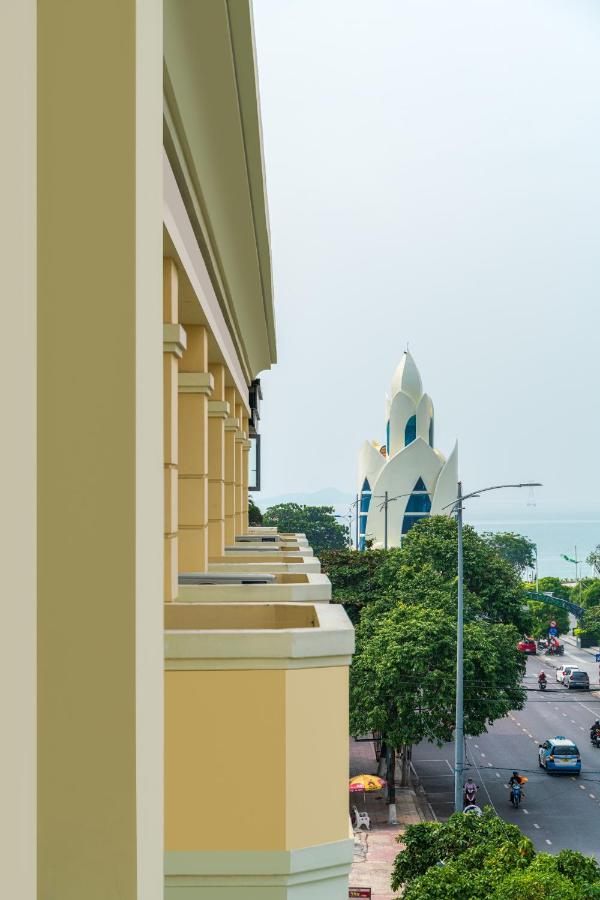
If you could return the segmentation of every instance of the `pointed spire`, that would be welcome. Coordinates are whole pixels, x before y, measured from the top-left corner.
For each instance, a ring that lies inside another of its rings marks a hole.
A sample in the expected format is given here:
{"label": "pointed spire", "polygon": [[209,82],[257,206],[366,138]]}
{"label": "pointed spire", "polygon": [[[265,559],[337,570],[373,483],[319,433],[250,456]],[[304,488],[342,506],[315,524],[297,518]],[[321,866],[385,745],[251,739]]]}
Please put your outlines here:
{"label": "pointed spire", "polygon": [[419,372],[412,356],[407,349],[404,354],[394,374],[392,381],[392,398],[401,391],[411,397],[416,404],[423,394],[421,378]]}

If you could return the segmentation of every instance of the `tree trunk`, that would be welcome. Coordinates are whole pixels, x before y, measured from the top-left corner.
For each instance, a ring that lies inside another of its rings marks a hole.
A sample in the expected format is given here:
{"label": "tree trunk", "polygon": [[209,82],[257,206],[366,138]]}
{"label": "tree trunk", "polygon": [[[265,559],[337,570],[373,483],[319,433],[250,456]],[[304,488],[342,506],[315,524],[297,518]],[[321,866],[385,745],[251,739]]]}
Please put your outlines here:
{"label": "tree trunk", "polygon": [[395,751],[393,747],[386,745],[387,777],[388,799],[388,824],[397,824],[395,799]]}
{"label": "tree trunk", "polygon": [[401,787],[409,787],[410,763],[412,752],[412,745],[403,744],[401,749],[402,753],[401,776]]}
{"label": "tree trunk", "polygon": [[381,745],[379,759],[378,761],[377,774],[380,778],[383,776],[384,769],[387,763],[387,746],[385,740],[382,740]]}

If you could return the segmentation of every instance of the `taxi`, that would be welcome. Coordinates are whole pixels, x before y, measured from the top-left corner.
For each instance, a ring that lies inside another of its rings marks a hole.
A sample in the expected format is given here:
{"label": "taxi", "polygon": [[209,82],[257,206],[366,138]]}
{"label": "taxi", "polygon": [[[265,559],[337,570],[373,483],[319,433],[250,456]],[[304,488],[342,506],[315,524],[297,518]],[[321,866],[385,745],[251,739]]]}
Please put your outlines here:
{"label": "taxi", "polygon": [[538,746],[538,765],[549,773],[579,774],[581,770],[581,756],[576,744],[565,736],[558,736],[548,739]]}

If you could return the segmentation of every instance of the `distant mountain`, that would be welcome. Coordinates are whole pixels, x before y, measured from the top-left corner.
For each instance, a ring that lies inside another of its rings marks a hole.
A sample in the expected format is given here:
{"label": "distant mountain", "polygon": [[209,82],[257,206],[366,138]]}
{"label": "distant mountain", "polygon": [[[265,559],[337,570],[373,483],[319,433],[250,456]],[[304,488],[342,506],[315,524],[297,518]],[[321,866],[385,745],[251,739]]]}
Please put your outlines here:
{"label": "distant mountain", "polygon": [[333,487],[329,487],[312,492],[304,492],[292,493],[269,497],[264,497],[259,493],[253,493],[253,499],[263,512],[266,508],[283,503],[296,503],[302,505],[319,506],[324,505],[337,507],[350,504],[354,500],[354,496],[350,494]]}

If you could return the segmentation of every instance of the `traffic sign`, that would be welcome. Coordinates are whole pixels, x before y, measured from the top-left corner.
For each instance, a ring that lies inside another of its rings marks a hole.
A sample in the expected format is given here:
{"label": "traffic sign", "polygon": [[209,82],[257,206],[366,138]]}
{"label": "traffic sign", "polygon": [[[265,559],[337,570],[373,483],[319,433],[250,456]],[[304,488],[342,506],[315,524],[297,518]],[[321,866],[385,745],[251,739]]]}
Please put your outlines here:
{"label": "traffic sign", "polygon": [[595,657],[595,661],[599,663],[600,663],[600,654],[596,654]]}
{"label": "traffic sign", "polygon": [[554,636],[558,635],[558,631],[556,627],[550,627],[548,631],[549,635]]}

